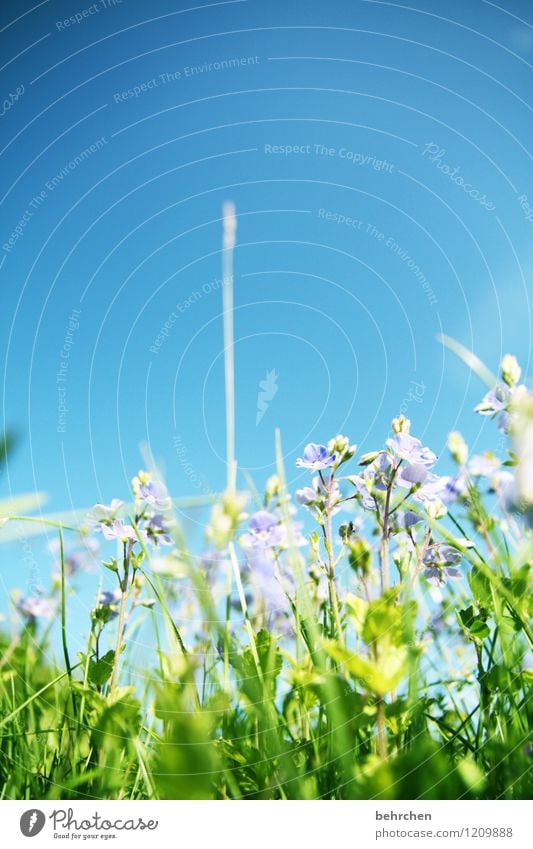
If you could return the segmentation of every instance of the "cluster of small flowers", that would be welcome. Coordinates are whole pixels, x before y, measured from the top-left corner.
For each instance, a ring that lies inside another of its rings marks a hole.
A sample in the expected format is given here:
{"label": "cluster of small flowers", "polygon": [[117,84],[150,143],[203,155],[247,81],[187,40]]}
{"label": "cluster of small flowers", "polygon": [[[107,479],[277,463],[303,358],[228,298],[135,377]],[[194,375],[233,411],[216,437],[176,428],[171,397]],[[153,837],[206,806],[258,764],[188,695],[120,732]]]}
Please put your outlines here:
{"label": "cluster of small flowers", "polygon": [[[383,449],[363,454],[359,459],[360,473],[344,475],[342,467],[356,456],[357,447],[340,434],[326,444],[308,443],[296,465],[314,474],[310,483],[296,491],[296,500],[321,525],[324,533],[336,514],[358,502],[365,512],[373,513],[383,535],[396,538],[398,564],[404,552],[418,555],[427,581],[438,587],[461,576],[458,566],[469,541],[459,541],[456,549],[452,543],[436,541],[429,530],[433,521],[444,518],[450,505],[459,500],[468,506],[472,487],[481,479],[487,480],[489,491],[497,494],[504,509],[515,506],[521,498],[526,516],[533,513],[533,396],[520,381],[521,370],[515,358],[507,354],[501,361],[501,379],[476,408],[477,413],[497,418],[499,428],[513,436],[519,457],[504,462],[489,452],[470,456],[466,442],[458,432],[449,433],[448,448],[458,467],[455,475],[435,475],[436,454],[410,433],[410,421],[402,415],[392,421],[392,434]],[[249,517],[245,511],[248,495],[228,491],[215,503],[205,537],[212,547],[200,563],[213,590],[220,572],[228,569],[227,549],[243,522],[248,519],[248,529],[238,537],[247,568],[244,573],[256,600],[268,617],[269,623],[286,629],[295,587],[286,562],[289,548],[311,545],[311,571],[315,570],[317,587],[321,579],[318,534],[306,539],[294,518],[295,510],[276,475],[268,480],[263,506]],[[108,505],[96,504],[86,520],[89,532],[101,534],[105,540],[122,542],[125,555],[135,557],[135,546],[156,548],[172,544],[171,502],[166,487],[149,473],[141,470],[133,480],[134,518],[127,518],[124,503],[116,498]],[[354,517],[340,525],[341,555],[347,552],[350,565],[361,574],[367,574],[372,560],[369,544],[360,536],[361,519]],[[68,578],[95,559],[99,546],[94,538],[84,531],[72,548],[64,551],[63,563]],[[32,596],[16,598],[15,607],[28,622],[54,616],[55,602],[41,591]],[[100,591],[94,611],[103,622],[117,615],[120,590]],[[154,571],[171,568],[170,577],[183,577],[178,554],[173,548],[169,558],[154,557]],[[134,604],[154,602],[139,602],[141,582],[134,588],[135,576],[131,588],[135,590]],[[417,530],[423,525],[424,545],[417,545]],[[60,551],[57,542],[49,547],[56,559]]]}
{"label": "cluster of small flowers", "polygon": [[172,504],[166,488],[162,482],[153,479],[151,474],[141,470],[132,481],[132,488],[135,499],[135,523],[127,522],[118,516],[125,504],[120,499],[113,499],[110,505],[96,504],[87,518],[87,524],[92,531],[101,532],[106,540],[117,540],[124,544],[151,543],[156,547],[161,544],[171,544],[172,540],[170,535],[172,522],[168,515]]}
{"label": "cluster of small flowers", "polygon": [[528,393],[527,387],[523,384],[519,384],[521,369],[515,357],[507,353],[502,359],[500,364],[501,380],[484,397],[481,403],[476,406],[475,411],[482,415],[490,416],[498,419],[498,428],[506,433],[510,432],[516,422],[517,414],[517,407]]}
{"label": "cluster of small flowers", "polygon": [[[338,468],[356,455],[356,449],[346,437],[338,436],[326,445],[311,443],[305,447],[303,458],[297,461],[297,466],[318,473],[310,486],[297,491],[296,499],[312,513],[319,523],[323,525],[326,515],[332,516],[354,497],[365,510],[375,514],[385,534],[407,534],[409,543],[414,549],[414,526],[424,521],[424,516],[434,520],[446,515],[446,503],[455,497],[454,483],[450,477],[439,477],[431,471],[437,459],[436,455],[418,439],[410,434],[410,422],[403,415],[392,421],[393,436],[387,440],[386,449],[367,453],[360,458],[359,463],[364,469],[363,473],[335,478]],[[455,567],[462,557],[461,551],[439,543],[434,543],[426,547],[422,560],[427,581],[441,587],[447,578],[462,577]],[[350,562],[354,569],[365,572],[370,561],[368,546],[358,537],[359,525],[352,521],[341,525],[339,532],[342,540],[348,549]],[[343,480],[355,487],[355,496],[343,497],[340,484]]]}

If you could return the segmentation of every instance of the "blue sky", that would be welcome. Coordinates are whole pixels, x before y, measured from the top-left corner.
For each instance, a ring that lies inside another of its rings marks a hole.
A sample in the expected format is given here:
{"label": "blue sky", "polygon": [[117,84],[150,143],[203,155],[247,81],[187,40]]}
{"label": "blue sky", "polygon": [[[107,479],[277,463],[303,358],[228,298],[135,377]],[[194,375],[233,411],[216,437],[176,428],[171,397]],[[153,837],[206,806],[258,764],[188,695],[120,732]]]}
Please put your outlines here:
{"label": "blue sky", "polygon": [[[24,1],[0,12],[0,36],[5,41],[4,91],[0,342],[2,346],[4,424],[19,431],[19,443],[2,481],[2,496],[41,489],[49,493],[48,510],[62,510],[127,496],[129,480],[142,463],[138,445],[148,442],[176,497],[223,487],[225,477],[220,238],[222,202],[233,199],[238,215],[235,284],[237,459],[260,488],[274,467],[274,429],[280,426],[292,487],[300,480],[293,463],[307,440],[324,441],[341,430],[366,451],[381,445],[400,406],[412,419],[414,432],[441,454],[449,430],[459,427],[478,450],[493,447],[497,438],[491,424],[470,412],[482,393],[481,383],[435,340],[440,331],[457,338],[495,369],[502,352],[515,352],[530,373],[532,237],[531,94],[533,19],[529,2],[424,2],[415,7],[392,2],[223,2],[197,5],[173,2],[46,2],[34,5]],[[256,425],[259,385],[270,372],[275,385],[267,410]],[[24,582],[24,563],[15,576],[4,569],[4,588]],[[7,567],[18,555],[6,547],[0,553]]]}

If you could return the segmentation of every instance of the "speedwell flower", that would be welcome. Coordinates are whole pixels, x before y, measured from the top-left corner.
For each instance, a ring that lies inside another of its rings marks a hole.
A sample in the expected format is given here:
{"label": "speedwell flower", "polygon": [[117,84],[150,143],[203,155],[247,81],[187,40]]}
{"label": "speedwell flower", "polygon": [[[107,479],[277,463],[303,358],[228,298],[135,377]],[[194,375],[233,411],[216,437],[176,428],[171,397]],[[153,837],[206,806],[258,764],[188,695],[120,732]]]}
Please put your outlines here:
{"label": "speedwell flower", "polygon": [[54,608],[48,599],[40,595],[34,596],[22,596],[15,601],[15,606],[18,611],[24,618],[30,622],[34,622],[37,618],[51,619],[54,614]]}
{"label": "speedwell flower", "polygon": [[332,452],[324,445],[313,443],[309,443],[304,450],[304,456],[295,462],[298,467],[306,468],[316,472],[334,466],[338,458],[337,452]]}
{"label": "speedwell flower", "polygon": [[118,499],[113,499],[110,505],[105,505],[101,503],[95,504],[87,517],[87,523],[93,530],[101,530],[103,526],[111,524],[114,520],[118,512],[123,505],[122,501]]}
{"label": "speedwell flower", "polygon": [[435,586],[440,587],[445,585],[447,579],[458,580],[462,578],[461,572],[456,568],[462,559],[462,553],[457,549],[445,543],[436,543],[429,546],[422,559],[426,568],[424,573],[427,580]]}
{"label": "speedwell flower", "polygon": [[[115,539],[125,543],[129,542],[133,543],[138,542],[138,535],[132,526],[127,524],[121,519],[117,519],[109,525],[103,525],[101,529],[105,539],[110,540]],[[145,531],[139,531],[140,537],[145,537]]]}
{"label": "speedwell flower", "polygon": [[408,433],[402,431],[398,433],[393,437],[387,440],[387,444],[395,458],[402,460],[411,465],[420,465],[426,468],[430,468],[436,462],[437,458],[435,454],[427,447],[423,446],[422,442]]}
{"label": "speedwell flower", "polygon": [[278,518],[273,514],[265,510],[261,510],[252,516],[249,527],[249,532],[243,535],[240,540],[243,547],[255,549],[267,549],[276,547],[281,545],[285,542],[286,534],[284,526],[280,523]]}

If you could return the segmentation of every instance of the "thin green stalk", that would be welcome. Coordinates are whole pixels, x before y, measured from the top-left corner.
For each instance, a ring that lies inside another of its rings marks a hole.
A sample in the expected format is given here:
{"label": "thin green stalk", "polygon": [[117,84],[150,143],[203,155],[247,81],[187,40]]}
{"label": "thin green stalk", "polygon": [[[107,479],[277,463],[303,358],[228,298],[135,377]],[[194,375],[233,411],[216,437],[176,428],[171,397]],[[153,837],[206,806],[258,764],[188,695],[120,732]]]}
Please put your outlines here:
{"label": "thin green stalk", "polygon": [[61,634],[63,651],[66,669],[69,679],[71,679],[71,667],[68,650],[66,630],[66,602],[65,579],[65,568],[64,551],[63,534],[61,528],[59,532],[60,558],[61,564]]}
{"label": "thin green stalk", "polygon": [[131,551],[133,542],[128,543],[124,543],[123,567],[124,571],[123,577],[120,582],[121,586],[121,596],[119,610],[119,617],[117,629],[117,639],[112,671],[109,688],[109,693],[113,695],[117,682],[120,656],[122,648],[122,643],[125,621],[125,610],[128,592],[128,585]]}
{"label": "thin green stalk", "polygon": [[[0,719],[0,728],[4,727],[7,724],[17,715],[51,687],[67,676],[67,672],[63,672],[45,685],[29,697],[16,708],[2,719]],[[71,667],[71,672],[79,666],[81,664]]]}
{"label": "thin green stalk", "polygon": [[235,401],[234,378],[234,327],[233,304],[233,254],[235,243],[236,220],[234,204],[225,202],[223,209],[223,250],[222,254],[223,270],[222,292],[223,298],[224,369],[225,375],[226,446],[227,476],[227,487],[230,492],[234,492],[236,488],[235,433]]}

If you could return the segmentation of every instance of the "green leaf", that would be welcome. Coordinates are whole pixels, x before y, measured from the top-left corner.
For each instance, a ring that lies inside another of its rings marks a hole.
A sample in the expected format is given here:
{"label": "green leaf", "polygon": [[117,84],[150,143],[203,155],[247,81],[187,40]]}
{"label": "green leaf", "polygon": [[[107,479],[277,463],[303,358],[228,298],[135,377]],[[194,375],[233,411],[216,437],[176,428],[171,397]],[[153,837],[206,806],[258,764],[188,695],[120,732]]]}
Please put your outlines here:
{"label": "green leaf", "polygon": [[372,661],[355,654],[340,646],[334,641],[325,641],[324,646],[326,651],[338,662],[344,667],[353,678],[362,682],[366,688],[378,696],[382,696],[395,689],[407,672],[408,651],[407,647],[391,645],[382,652],[378,664]]}
{"label": "green leaf", "polygon": [[103,686],[109,679],[111,675],[115,656],[115,652],[110,649],[103,657],[96,661],[92,659],[88,669],[88,677],[90,682],[96,686]]}
{"label": "green leaf", "polygon": [[487,576],[482,573],[478,567],[474,566],[468,576],[468,580],[472,594],[477,604],[492,610],[493,602],[491,587],[491,583]]}

